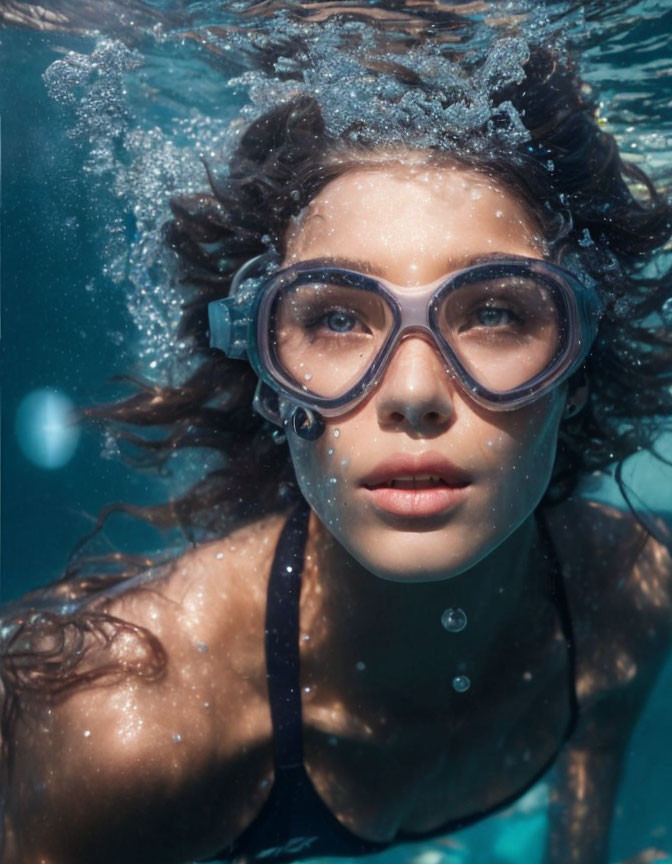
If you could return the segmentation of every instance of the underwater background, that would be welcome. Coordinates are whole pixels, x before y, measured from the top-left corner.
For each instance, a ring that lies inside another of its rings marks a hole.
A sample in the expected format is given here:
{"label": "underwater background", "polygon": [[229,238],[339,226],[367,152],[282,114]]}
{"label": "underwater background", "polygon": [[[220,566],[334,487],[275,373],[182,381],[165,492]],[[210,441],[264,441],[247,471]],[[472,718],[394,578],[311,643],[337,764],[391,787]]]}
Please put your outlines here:
{"label": "underwater background", "polygon": [[[93,429],[79,429],[68,424],[68,406],[108,401],[129,391],[127,385],[110,379],[122,372],[165,382],[178,374],[180,347],[175,333],[180,301],[159,237],[170,194],[207,186],[203,157],[215,167],[230,147],[232,123],[250,101],[250,86],[264,89],[261,76],[233,88],[226,83],[251,70],[243,52],[246,33],[229,26],[252,3],[182,2],[69,2],[41,4],[39,16],[29,3],[0,3],[1,283],[2,414],[0,528],[1,597],[5,601],[61,575],[74,544],[94,527],[99,511],[110,502],[159,503],[209,469],[204,453],[183,454],[159,475],[123,465],[115,442]],[[625,158],[638,163],[661,184],[672,182],[672,1],[452,4],[480,24],[464,36],[465,51],[487,51],[488,15],[521,16],[521,38],[543,37],[545,28],[579,54],[581,75],[600,96],[600,124],[616,135]],[[672,853],[672,661],[666,665],[631,741],[613,829],[611,860],[618,861],[650,845]],[[441,841],[402,846],[378,856],[390,863],[434,864],[532,862],[540,860],[545,828],[546,787],[543,780],[510,810]],[[672,523],[672,469],[645,453],[631,458],[624,472],[634,504]],[[111,518],[98,542],[99,551],[177,551],[185,541],[178,535],[161,535],[138,521],[119,514]],[[583,493],[625,507],[612,476],[589,477]],[[656,446],[661,455],[672,460],[672,436],[663,435]]]}

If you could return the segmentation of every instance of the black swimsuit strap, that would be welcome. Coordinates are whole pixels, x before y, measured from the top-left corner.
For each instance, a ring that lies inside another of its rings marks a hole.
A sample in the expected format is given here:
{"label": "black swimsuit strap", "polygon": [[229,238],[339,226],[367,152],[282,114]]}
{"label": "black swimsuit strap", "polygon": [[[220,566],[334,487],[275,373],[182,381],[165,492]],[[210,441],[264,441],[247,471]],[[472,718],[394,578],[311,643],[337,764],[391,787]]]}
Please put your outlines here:
{"label": "black swimsuit strap", "polygon": [[551,561],[551,577],[550,586],[551,594],[559,613],[568,653],[569,696],[571,713],[570,723],[566,733],[565,741],[571,736],[578,720],[578,700],[576,692],[576,654],[574,633],[561,564],[551,532],[548,526],[546,514],[538,507],[535,516],[545,555]]}
{"label": "black swimsuit strap", "polygon": [[302,764],[303,758],[301,700],[299,685],[299,599],[310,508],[303,498],[284,524],[277,546],[277,551],[270,574],[265,624],[265,644],[269,697],[273,726],[274,758],[276,782],[283,774],[285,769]]}

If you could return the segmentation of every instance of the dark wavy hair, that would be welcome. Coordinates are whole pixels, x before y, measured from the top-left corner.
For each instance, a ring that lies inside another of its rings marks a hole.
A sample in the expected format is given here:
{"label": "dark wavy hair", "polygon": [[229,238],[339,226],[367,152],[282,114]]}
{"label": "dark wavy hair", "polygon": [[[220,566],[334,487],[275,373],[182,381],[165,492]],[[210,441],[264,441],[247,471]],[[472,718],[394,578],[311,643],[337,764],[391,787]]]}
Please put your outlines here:
{"label": "dark wavy hair", "polygon": [[[247,362],[230,359],[208,346],[207,304],[227,294],[234,272],[246,261],[273,246],[282,254],[287,224],[330,180],[382,156],[375,145],[351,141],[352,128],[336,139],[327,132],[317,101],[303,95],[250,123],[223,173],[207,166],[210,188],[200,193],[175,197],[171,202],[172,217],[163,228],[166,242],[174,252],[185,299],[179,335],[200,364],[179,386],[163,386],[135,380],[135,394],[116,403],[84,409],[84,417],[106,424],[154,465],[162,468],[176,451],[205,447],[222,455],[221,464],[180,497],[161,506],[139,508],[115,504],[100,514],[99,529],[112,512],[126,510],[163,529],[179,525],[193,538],[218,535],[237,524],[289,507],[299,494],[287,446],[274,440],[272,426],[251,410],[256,378]],[[570,249],[602,289],[607,303],[597,339],[582,371],[591,385],[586,409],[561,426],[556,463],[546,500],[559,500],[571,493],[581,475],[601,469],[651,445],[663,419],[672,415],[672,334],[664,326],[663,304],[670,296],[671,270],[652,275],[648,270],[652,257],[672,236],[672,205],[639,167],[622,160],[613,137],[598,126],[596,105],[571,61],[561,61],[552,49],[539,47],[532,49],[523,83],[500,89],[497,101],[511,100],[529,131],[529,140],[515,148],[479,154],[428,152],[429,161],[446,161],[487,174],[522,200],[555,257]],[[114,678],[120,671],[104,665],[78,673],[89,644],[108,644],[125,627],[144,645],[145,662],[120,670],[125,674],[160,675],[166,658],[153,634],[104,615],[96,602],[74,612],[76,602],[146,567],[148,560],[125,557],[122,570],[90,572],[75,555],[64,577],[7,610],[2,675],[6,694],[3,729],[10,727],[19,692],[33,691],[56,698],[93,678]],[[144,436],[132,428],[163,433]],[[398,75],[414,75],[400,65]]]}

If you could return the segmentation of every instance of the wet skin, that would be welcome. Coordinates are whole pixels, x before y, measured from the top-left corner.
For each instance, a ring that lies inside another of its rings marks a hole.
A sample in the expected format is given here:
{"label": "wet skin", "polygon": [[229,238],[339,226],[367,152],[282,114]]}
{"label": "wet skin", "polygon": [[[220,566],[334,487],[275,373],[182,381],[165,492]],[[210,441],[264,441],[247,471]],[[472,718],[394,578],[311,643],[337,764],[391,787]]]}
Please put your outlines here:
{"label": "wet skin", "polygon": [[[415,335],[400,344],[379,386],[347,415],[328,421],[325,435],[315,443],[288,438],[301,489],[312,506],[301,598],[301,646],[305,765],[320,795],[344,825],[368,840],[391,840],[399,830],[421,832],[488,807],[521,789],[555,751],[568,722],[567,652],[555,607],[547,595],[548,563],[532,516],[548,484],[566,395],[563,388],[516,412],[491,412],[474,405],[451,379],[433,342]],[[242,527],[228,537],[193,551],[174,564],[89,602],[148,628],[161,639],[168,653],[167,673],[156,683],[135,679],[78,692],[49,711],[42,700],[27,704],[17,728],[15,767],[6,818],[9,839],[2,862],[179,862],[213,854],[239,835],[261,809],[274,779],[263,645],[266,582],[285,513]],[[547,514],[562,560],[577,644],[579,723],[553,774],[548,864],[604,862],[613,800],[627,737],[668,650],[670,634],[670,558],[629,516],[580,499],[570,499]],[[490,251],[544,257],[532,220],[513,197],[479,174],[409,162],[364,168],[330,183],[289,228],[285,263],[328,255],[367,260],[372,271],[403,287],[425,284]],[[361,478],[390,453],[429,451],[444,455],[470,475],[465,496],[445,515],[410,520],[380,512],[362,487]],[[461,606],[470,618],[467,630],[451,635],[441,628],[440,614],[447,606]],[[450,686],[454,674],[468,674],[472,687],[460,694]],[[132,639],[107,649],[132,657],[138,646]],[[106,662],[102,648],[89,662]]]}

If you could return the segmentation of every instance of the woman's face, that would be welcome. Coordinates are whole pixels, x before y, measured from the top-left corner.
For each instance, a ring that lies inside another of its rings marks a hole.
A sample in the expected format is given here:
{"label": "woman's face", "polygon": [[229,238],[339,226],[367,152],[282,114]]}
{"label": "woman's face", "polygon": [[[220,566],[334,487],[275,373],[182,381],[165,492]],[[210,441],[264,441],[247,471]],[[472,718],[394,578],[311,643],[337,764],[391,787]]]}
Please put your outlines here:
{"label": "woman's face", "polygon": [[[525,408],[504,412],[489,411],[472,402],[450,376],[436,344],[424,335],[410,335],[399,344],[377,388],[347,414],[326,419],[326,432],[316,441],[304,441],[288,430],[288,441],[300,488],[321,522],[354,558],[375,575],[394,581],[434,581],[458,575],[483,559],[528,518],[548,486],[566,391],[557,389]],[[425,285],[465,266],[469,259],[492,251],[542,258],[542,243],[520,202],[482,174],[454,167],[432,167],[413,161],[362,167],[329,183],[292,223],[287,236],[285,265],[327,256],[368,262],[369,271],[402,287]],[[429,516],[390,513],[365,482],[382,461],[399,454],[417,456],[429,453],[451,462],[465,484],[444,509]]]}

